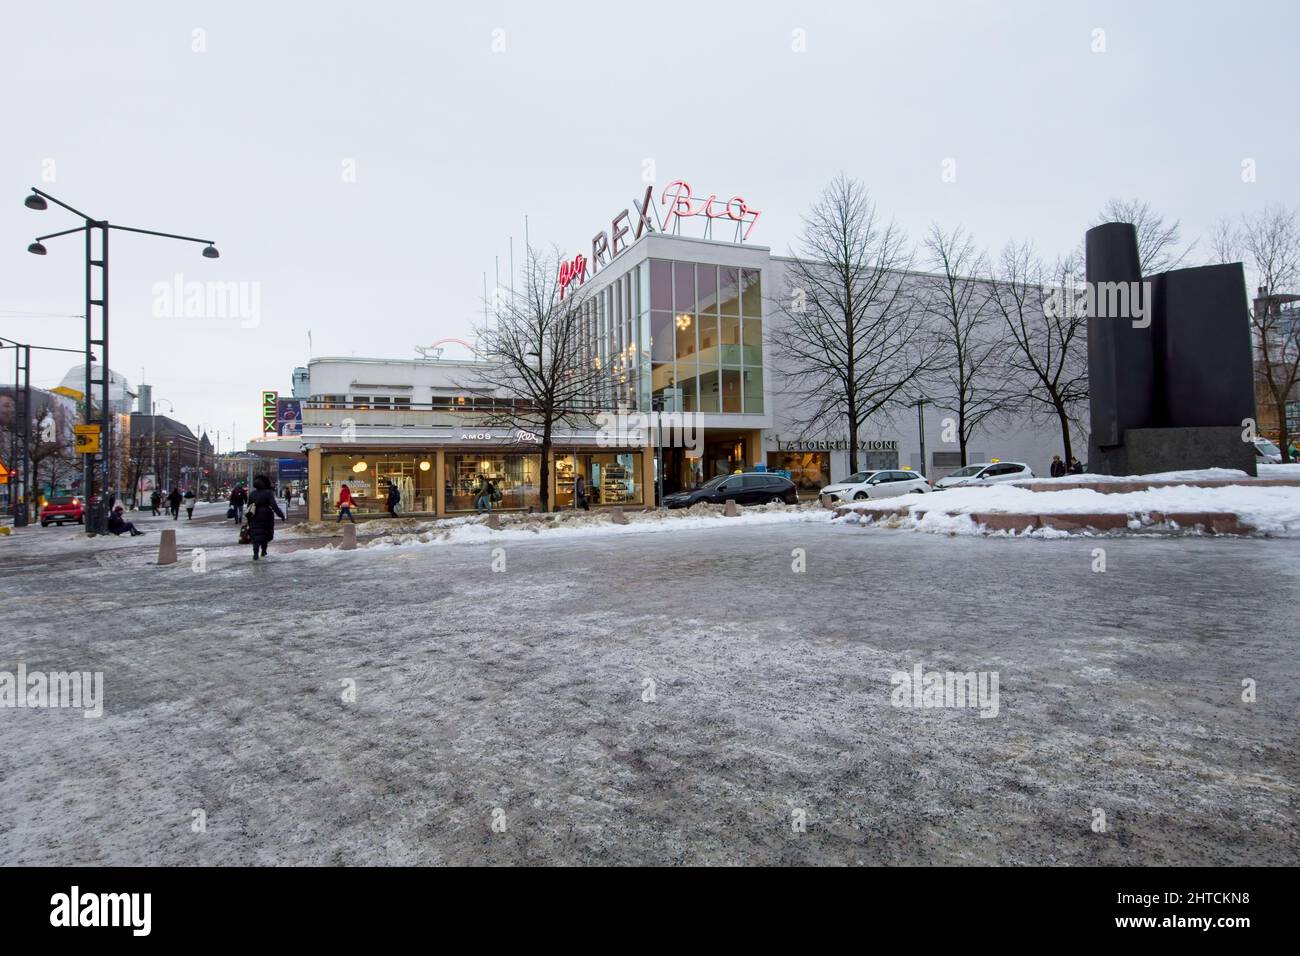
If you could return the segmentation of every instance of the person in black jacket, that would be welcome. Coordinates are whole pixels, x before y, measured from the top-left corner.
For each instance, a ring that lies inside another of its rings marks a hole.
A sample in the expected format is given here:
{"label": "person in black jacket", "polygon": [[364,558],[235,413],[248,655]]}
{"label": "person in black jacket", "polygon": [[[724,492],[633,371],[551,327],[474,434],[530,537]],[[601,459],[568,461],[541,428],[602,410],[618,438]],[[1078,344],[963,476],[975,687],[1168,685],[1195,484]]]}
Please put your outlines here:
{"label": "person in black jacket", "polygon": [[114,508],[107,521],[107,530],[114,535],[120,535],[128,532],[131,536],[139,536],[146,533],[137,529],[133,523],[124,520],[122,506],[118,505]]}
{"label": "person in black jacket", "polygon": [[277,515],[284,521],[285,517],[278,504],[276,496],[265,476],[260,475],[254,478],[254,490],[249,497],[249,525],[254,561],[258,558],[267,554],[267,546],[274,536],[274,520]]}
{"label": "person in black jacket", "polygon": [[395,518],[398,516],[396,510],[398,504],[400,500],[400,491],[395,481],[390,481],[388,490],[387,501],[387,509],[390,516]]}
{"label": "person in black jacket", "polygon": [[1051,462],[1050,469],[1050,475],[1054,478],[1063,477],[1066,473],[1066,465],[1059,456],[1054,455]]}
{"label": "person in black jacket", "polygon": [[154,489],[150,497],[151,508],[153,516],[159,516],[159,508],[162,500],[160,492],[156,489]]}
{"label": "person in black jacket", "polygon": [[169,509],[174,521],[178,519],[180,507],[182,502],[182,494],[178,487],[173,487],[168,497]]}
{"label": "person in black jacket", "polygon": [[232,491],[229,498],[230,507],[234,509],[234,513],[233,517],[237,526],[241,524],[243,519],[243,512],[245,507],[248,502],[248,496],[242,484],[238,484]]}
{"label": "person in black jacket", "polygon": [[1084,467],[1077,457],[1072,457],[1068,469],[1068,474],[1084,474]]}

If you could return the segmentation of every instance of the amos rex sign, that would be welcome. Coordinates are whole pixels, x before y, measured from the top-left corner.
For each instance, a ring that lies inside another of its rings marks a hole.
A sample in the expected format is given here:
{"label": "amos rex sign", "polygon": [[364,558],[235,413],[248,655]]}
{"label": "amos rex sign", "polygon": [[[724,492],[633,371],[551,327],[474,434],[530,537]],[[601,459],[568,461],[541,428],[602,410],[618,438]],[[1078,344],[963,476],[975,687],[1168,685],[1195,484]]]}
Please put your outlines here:
{"label": "amos rex sign", "polygon": [[559,283],[561,300],[571,284],[583,285],[589,273],[593,275],[603,266],[617,258],[628,246],[630,233],[632,242],[639,240],[643,233],[655,231],[656,221],[660,230],[678,232],[683,220],[699,217],[705,221],[704,238],[711,238],[713,221],[721,220],[734,226],[736,241],[745,242],[761,214],[741,196],[733,196],[723,201],[715,192],[706,198],[695,196],[689,183],[683,180],[675,180],[663,188],[656,205],[653,185],[647,187],[641,201],[633,200],[634,213],[626,208],[615,216],[608,231],[602,230],[592,238],[590,259],[581,253],[560,264]]}

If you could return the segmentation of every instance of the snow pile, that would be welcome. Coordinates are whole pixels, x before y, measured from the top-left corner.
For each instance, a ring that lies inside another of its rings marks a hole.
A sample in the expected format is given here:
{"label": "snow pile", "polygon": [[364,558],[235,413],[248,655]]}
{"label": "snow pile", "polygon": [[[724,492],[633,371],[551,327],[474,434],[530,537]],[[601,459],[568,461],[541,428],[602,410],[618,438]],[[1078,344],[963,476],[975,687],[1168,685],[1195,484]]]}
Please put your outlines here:
{"label": "snow pile", "polygon": [[1264,463],[1257,465],[1258,476],[1262,478],[1289,478],[1300,479],[1300,463],[1293,462],[1284,464],[1272,464]]}
{"label": "snow pile", "polygon": [[[1142,525],[1142,517],[1154,512],[1232,514],[1261,534],[1286,537],[1300,537],[1300,487],[1253,486],[1248,484],[1205,488],[1189,486],[1168,486],[1121,494],[1105,494],[1089,489],[1067,489],[1047,494],[1007,484],[988,487],[955,489],[919,496],[878,500],[844,505],[853,512],[843,519],[852,523],[874,522],[879,525],[945,533],[983,534],[983,529],[969,517],[975,514],[1027,515],[1027,525],[1034,515],[1130,515],[1129,527],[1134,530]],[[1066,533],[1053,529],[1040,529],[1031,533],[1041,537],[1054,537]]]}
{"label": "snow pile", "polygon": [[797,506],[771,505],[739,507],[739,517],[726,517],[721,505],[702,504],[686,509],[625,512],[627,524],[617,524],[609,511],[564,511],[546,514],[499,513],[501,528],[496,531],[488,527],[485,516],[475,515],[421,522],[414,528],[378,522],[363,527],[366,532],[379,525],[379,535],[360,538],[359,550],[410,545],[437,545],[535,540],[542,534],[553,540],[732,526],[740,522],[748,526],[804,522],[829,522],[835,515],[814,502],[804,502]]}
{"label": "snow pile", "polygon": [[[1246,473],[1238,469],[1216,468],[1208,468],[1139,475],[1117,476],[1088,473],[1067,475],[1059,478],[1035,478],[1014,482],[1018,486],[1084,483],[1110,483],[1233,480],[1252,480]],[[1261,469],[1260,476],[1265,475]]]}

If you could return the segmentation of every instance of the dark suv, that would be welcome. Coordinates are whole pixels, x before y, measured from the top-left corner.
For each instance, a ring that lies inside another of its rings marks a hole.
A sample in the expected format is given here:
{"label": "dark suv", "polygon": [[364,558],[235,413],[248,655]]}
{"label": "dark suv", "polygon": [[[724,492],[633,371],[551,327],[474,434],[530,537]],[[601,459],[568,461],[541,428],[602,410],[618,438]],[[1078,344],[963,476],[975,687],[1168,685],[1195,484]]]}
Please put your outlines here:
{"label": "dark suv", "polygon": [[771,473],[756,472],[718,476],[712,479],[697,489],[665,496],[663,503],[667,508],[684,508],[702,502],[721,504],[733,499],[738,505],[754,505],[779,502],[793,505],[798,503],[797,487],[790,479]]}

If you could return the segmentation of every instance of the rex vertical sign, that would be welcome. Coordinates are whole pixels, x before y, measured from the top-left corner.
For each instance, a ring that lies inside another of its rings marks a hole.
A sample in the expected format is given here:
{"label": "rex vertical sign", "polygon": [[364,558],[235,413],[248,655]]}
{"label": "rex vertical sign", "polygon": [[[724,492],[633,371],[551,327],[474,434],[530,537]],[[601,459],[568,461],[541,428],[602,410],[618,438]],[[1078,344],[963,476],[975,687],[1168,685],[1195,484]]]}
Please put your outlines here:
{"label": "rex vertical sign", "polygon": [[264,389],[261,393],[262,403],[262,424],[263,434],[272,434],[277,433],[277,414],[278,392]]}

